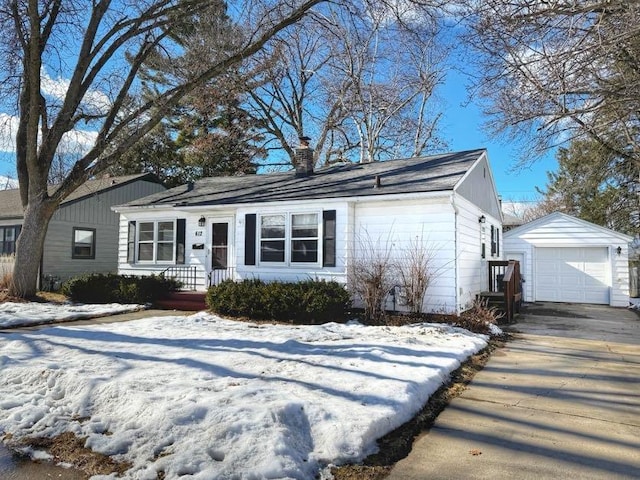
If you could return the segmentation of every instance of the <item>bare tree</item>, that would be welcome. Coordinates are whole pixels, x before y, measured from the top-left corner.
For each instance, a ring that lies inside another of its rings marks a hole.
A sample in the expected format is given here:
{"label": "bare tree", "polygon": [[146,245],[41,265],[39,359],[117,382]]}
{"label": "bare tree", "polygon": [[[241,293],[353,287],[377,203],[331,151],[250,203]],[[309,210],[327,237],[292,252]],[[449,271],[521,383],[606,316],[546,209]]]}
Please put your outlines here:
{"label": "bare tree", "polygon": [[348,112],[349,123],[357,137],[357,160],[362,163],[394,157],[415,156],[444,143],[436,136],[436,126],[441,113],[432,114],[433,103],[431,98],[436,86],[443,81],[442,62],[447,50],[443,43],[438,44],[438,21],[423,15],[418,23],[407,23],[391,20],[394,10],[389,8],[369,8],[360,22],[367,28],[350,25],[337,32],[342,38],[342,49],[335,57],[333,65],[339,76],[345,78],[349,85],[342,98],[344,110]]}
{"label": "bare tree", "polygon": [[[91,2],[68,0],[3,0],[0,6],[0,52],[4,61],[0,68],[0,88],[5,99],[15,99],[19,121],[16,137],[17,170],[24,213],[23,227],[17,243],[15,271],[10,293],[22,297],[34,296],[36,290],[39,265],[48,224],[59,203],[89,178],[106,169],[148,132],[191,91],[255,54],[274,36],[300,19],[323,0],[246,1],[237,3],[206,0],[98,0]],[[172,30],[204,9],[212,8],[224,13],[224,5],[233,10],[229,16],[247,28],[241,45],[222,49],[197,73],[168,84],[150,99],[142,99],[139,90],[140,69],[152,55],[180,56],[180,51],[172,40]],[[47,183],[52,164],[64,135],[82,125],[98,131],[93,142],[75,162],[56,190],[48,194]],[[55,75],[69,80],[55,82]]]}
{"label": "bare tree", "polygon": [[[434,89],[443,79],[443,63],[447,50],[438,40],[439,26],[438,19],[428,14],[434,11],[433,4],[426,1],[424,8],[416,6],[417,2],[351,2],[348,10],[327,4],[295,26],[258,61],[270,65],[263,83],[254,89],[249,88],[251,110],[261,121],[270,138],[269,148],[283,150],[287,161],[293,162],[294,143],[302,134],[314,138],[316,162],[321,165],[338,160],[368,161],[393,157],[419,155],[443,145],[437,134],[437,124],[440,116],[432,97]],[[401,3],[414,5],[419,21],[406,23],[398,10]]]}
{"label": "bare tree", "polygon": [[485,111],[492,117],[489,126],[494,133],[509,133],[515,138],[526,138],[529,143],[523,163],[531,160],[546,150],[572,138],[588,136],[630,162],[640,163],[640,3],[636,0],[591,0],[585,1],[563,0],[546,1],[532,0],[488,0],[469,3],[471,33],[466,37],[475,50],[469,61],[477,58],[482,75],[473,90],[487,101]]}

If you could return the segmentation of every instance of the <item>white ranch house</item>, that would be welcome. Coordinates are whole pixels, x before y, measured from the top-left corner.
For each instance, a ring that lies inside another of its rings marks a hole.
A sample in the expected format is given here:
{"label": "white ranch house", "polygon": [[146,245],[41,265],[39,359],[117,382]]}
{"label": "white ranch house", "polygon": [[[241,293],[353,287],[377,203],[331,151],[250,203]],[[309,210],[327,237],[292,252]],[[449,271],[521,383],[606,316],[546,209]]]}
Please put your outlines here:
{"label": "white ranch house", "polygon": [[425,311],[459,312],[468,308],[478,293],[487,288],[487,261],[501,259],[502,214],[486,150],[478,150],[363,164],[340,163],[313,172],[310,148],[299,148],[296,154],[300,163],[294,172],[207,178],[113,208],[120,214],[119,273],[141,275],[162,273],[180,276],[193,288],[201,291],[226,278],[295,281],[311,278],[333,280],[347,284],[348,265],[370,245],[399,259],[413,243],[418,242],[433,254],[433,267],[437,277],[427,292]]}

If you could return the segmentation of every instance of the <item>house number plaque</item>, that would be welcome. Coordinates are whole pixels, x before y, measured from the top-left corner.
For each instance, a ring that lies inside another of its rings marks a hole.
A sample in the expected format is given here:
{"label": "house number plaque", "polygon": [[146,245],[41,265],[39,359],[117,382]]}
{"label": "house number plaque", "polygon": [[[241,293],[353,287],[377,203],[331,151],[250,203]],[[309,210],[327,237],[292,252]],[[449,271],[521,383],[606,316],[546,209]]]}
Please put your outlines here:
{"label": "house number plaque", "polygon": [[203,231],[196,231],[195,234],[195,236],[203,236]]}

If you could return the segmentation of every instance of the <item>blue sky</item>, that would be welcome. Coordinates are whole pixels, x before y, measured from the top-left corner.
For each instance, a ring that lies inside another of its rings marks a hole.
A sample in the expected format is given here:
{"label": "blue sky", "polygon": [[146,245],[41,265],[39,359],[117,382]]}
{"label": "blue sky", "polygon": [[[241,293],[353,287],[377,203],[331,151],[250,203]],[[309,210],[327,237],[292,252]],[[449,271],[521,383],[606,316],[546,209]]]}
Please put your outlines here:
{"label": "blue sky", "polygon": [[[480,148],[487,148],[497,188],[504,201],[523,202],[539,199],[535,187],[545,188],[547,177],[545,172],[557,169],[553,152],[537,161],[526,169],[514,169],[518,158],[518,145],[509,145],[497,138],[491,138],[482,128],[485,119],[478,105],[467,101],[466,78],[454,69],[448,73],[445,84],[439,90],[439,95],[444,103],[443,107],[444,114],[440,126],[441,135],[448,143],[450,151],[456,151]],[[16,179],[14,152],[0,151],[0,175],[5,175]],[[6,145],[11,142],[6,138],[9,130],[13,130],[15,125],[7,129],[6,115],[0,122],[4,128],[0,140],[0,150],[7,150]],[[13,137],[13,132],[8,134]]]}
{"label": "blue sky", "polygon": [[514,169],[518,159],[518,145],[509,145],[497,138],[491,138],[482,128],[485,118],[477,104],[467,102],[466,81],[464,76],[452,70],[447,76],[446,82],[440,90],[440,95],[446,103],[445,114],[441,124],[441,133],[448,142],[450,151],[464,150],[478,148],[486,148],[488,153],[498,191],[505,201],[531,201],[540,197],[536,192],[535,187],[545,188],[547,178],[546,171],[555,171],[557,163],[552,153],[540,159],[527,168],[519,169]]}

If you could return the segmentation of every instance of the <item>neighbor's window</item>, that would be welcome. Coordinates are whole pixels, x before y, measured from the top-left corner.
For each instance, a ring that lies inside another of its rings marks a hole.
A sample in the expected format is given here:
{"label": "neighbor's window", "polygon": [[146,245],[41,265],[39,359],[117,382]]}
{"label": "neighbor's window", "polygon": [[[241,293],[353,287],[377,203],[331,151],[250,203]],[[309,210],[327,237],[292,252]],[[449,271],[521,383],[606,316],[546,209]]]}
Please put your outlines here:
{"label": "neighbor's window", "polygon": [[96,230],[87,228],[73,228],[72,257],[74,259],[95,259],[95,252]]}
{"label": "neighbor's window", "polygon": [[262,215],[260,221],[260,261],[267,263],[297,264],[304,263],[317,263],[319,256],[318,252],[319,240],[319,215],[315,213],[301,213],[297,214],[284,214]]}
{"label": "neighbor's window", "polygon": [[14,254],[16,246],[16,241],[20,231],[21,226],[5,226],[0,228],[0,239],[1,245],[0,250],[0,254],[9,255]]}
{"label": "neighbor's window", "polygon": [[155,221],[153,222],[140,222],[138,230],[137,260],[141,262],[173,262],[175,249],[175,221]]}

